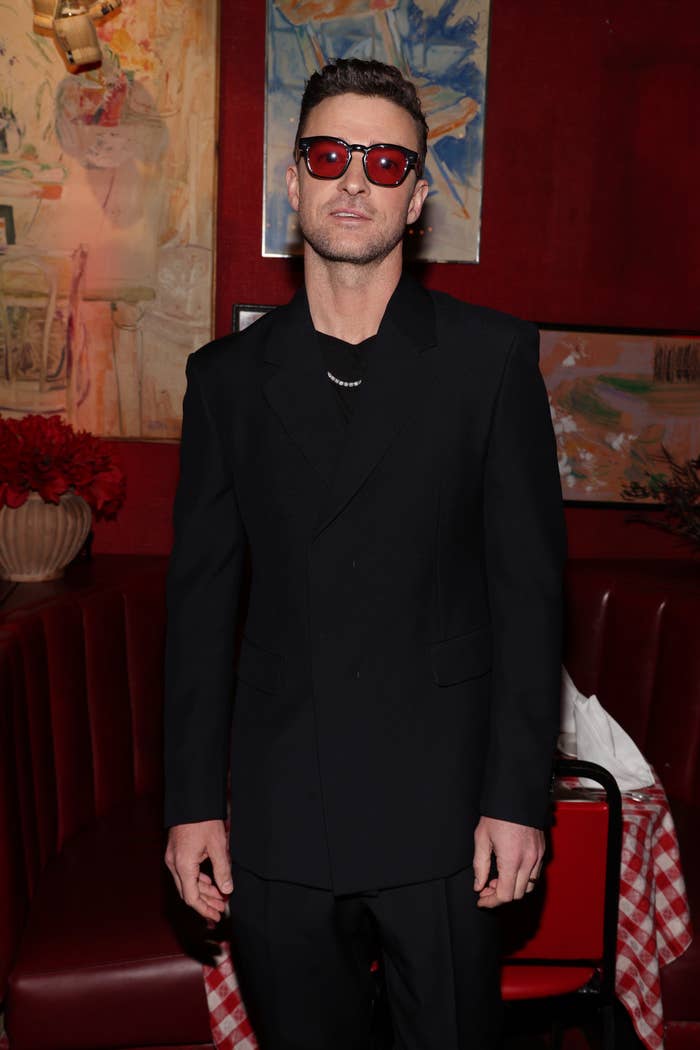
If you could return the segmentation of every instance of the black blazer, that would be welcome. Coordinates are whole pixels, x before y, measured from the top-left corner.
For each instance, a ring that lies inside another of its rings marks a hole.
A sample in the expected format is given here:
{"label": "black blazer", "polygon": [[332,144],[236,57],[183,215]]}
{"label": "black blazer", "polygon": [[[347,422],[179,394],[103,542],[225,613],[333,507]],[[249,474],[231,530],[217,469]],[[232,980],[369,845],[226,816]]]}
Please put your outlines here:
{"label": "black blazer", "polygon": [[[547,824],[549,776],[559,714],[563,567],[566,543],[556,451],[545,387],[538,368],[538,332],[531,324],[430,291],[404,276],[387,306],[351,423],[344,425],[323,365],[304,292],[239,334],[216,340],[188,358],[180,476],[174,511],[175,541],[169,567],[165,747],[167,825],[224,817],[229,753],[231,776],[231,849],[234,860],[262,875],[347,892],[442,877],[472,863],[474,825],[482,814],[539,827]],[[238,669],[234,669],[234,628],[240,613],[245,617]],[[246,556],[251,567],[248,608],[239,609]]]}

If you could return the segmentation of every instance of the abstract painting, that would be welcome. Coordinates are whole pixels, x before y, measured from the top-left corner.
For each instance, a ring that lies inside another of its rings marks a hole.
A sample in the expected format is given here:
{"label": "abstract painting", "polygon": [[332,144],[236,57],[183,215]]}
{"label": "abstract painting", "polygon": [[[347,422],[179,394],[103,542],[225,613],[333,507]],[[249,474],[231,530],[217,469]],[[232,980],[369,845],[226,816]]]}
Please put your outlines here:
{"label": "abstract painting", "polygon": [[186,355],[211,337],[216,122],[217,0],[153,0],[152,4],[125,0],[119,13],[97,27],[103,56],[101,67],[77,74],[69,74],[52,40],[32,32],[32,0],[2,0],[0,39],[0,411],[5,415],[58,412],[71,423],[102,435],[175,440],[179,435]]}
{"label": "abstract painting", "polygon": [[409,231],[411,257],[427,261],[478,262],[482,190],[483,146],[490,0],[267,0],[267,70],[265,162],[263,216],[263,256],[289,256],[302,251],[296,219],[286,200],[284,173],[291,160],[300,99],[308,76],[334,58],[377,59],[397,66],[418,88],[429,128],[426,174],[430,189],[422,217]]}
{"label": "abstract painting", "polygon": [[558,450],[563,496],[568,501],[622,502],[622,492],[631,482],[644,480],[644,469],[660,455],[662,444],[679,463],[700,455],[700,335],[689,335],[591,330],[557,330],[540,328],[540,366],[547,387]]}

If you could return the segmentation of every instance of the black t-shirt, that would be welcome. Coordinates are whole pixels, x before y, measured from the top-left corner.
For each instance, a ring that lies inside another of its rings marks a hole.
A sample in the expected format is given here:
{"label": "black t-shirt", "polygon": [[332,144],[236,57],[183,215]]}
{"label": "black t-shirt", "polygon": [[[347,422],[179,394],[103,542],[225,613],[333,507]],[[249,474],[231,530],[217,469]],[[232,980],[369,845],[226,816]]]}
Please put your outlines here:
{"label": "black t-shirt", "polygon": [[342,417],[346,423],[351,418],[358,392],[366,381],[367,371],[367,357],[376,339],[375,335],[357,344],[352,344],[323,333],[316,332],[319,342],[326,370],[338,379],[348,382],[362,381],[361,385],[349,387],[340,385],[329,378],[328,381],[335,392]]}

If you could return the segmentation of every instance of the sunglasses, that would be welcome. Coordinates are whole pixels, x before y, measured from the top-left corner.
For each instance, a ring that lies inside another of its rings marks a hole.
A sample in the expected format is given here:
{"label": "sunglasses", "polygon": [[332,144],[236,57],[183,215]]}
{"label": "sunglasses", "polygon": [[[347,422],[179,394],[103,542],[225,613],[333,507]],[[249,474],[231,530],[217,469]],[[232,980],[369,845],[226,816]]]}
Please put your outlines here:
{"label": "sunglasses", "polygon": [[303,155],[308,173],[318,179],[336,179],[342,176],[349,167],[353,152],[362,152],[364,172],[369,182],[382,187],[397,187],[403,182],[411,169],[415,170],[417,179],[422,176],[423,162],[418,153],[398,145],[388,144],[374,144],[370,146],[350,144],[339,138],[323,136],[313,136],[299,139],[296,151],[296,161]]}

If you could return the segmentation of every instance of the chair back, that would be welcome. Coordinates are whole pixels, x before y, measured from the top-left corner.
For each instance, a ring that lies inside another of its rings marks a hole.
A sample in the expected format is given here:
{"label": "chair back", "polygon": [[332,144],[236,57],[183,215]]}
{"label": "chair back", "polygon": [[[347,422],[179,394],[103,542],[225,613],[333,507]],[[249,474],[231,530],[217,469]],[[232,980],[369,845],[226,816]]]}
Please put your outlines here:
{"label": "chair back", "polygon": [[[621,832],[621,798],[615,779],[604,769],[592,763],[571,759],[558,759],[554,765],[559,788],[555,790],[554,819],[550,837],[549,856],[542,877],[534,891],[508,908],[504,914],[504,957],[509,964],[560,966],[589,964],[600,968],[603,980],[611,994],[613,989],[620,871]],[[581,777],[595,781],[604,790],[600,793],[574,787],[567,791],[564,779]]]}

